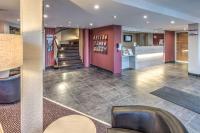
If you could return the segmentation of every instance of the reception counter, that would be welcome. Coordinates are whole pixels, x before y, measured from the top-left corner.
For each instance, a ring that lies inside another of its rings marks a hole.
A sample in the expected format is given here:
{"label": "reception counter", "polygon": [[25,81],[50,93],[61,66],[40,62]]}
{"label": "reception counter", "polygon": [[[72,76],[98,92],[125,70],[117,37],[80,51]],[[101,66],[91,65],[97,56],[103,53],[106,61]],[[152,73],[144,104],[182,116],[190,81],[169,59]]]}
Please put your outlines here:
{"label": "reception counter", "polygon": [[162,46],[137,46],[132,48],[133,54],[134,55],[128,55],[124,56],[123,54],[122,59],[122,69],[132,68],[133,69],[137,69],[144,68],[152,66],[159,65],[164,63],[163,59],[163,55],[164,47]]}

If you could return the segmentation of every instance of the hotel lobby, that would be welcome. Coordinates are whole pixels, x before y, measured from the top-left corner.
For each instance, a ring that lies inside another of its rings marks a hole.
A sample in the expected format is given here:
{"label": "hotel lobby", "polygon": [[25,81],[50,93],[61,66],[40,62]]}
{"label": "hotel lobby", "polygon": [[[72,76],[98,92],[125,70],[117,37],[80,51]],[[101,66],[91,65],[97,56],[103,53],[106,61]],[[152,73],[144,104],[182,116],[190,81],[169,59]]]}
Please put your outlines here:
{"label": "hotel lobby", "polygon": [[0,0],[0,105],[0,133],[199,133],[200,129],[200,68],[200,16],[198,10],[200,5],[200,1],[178,0],[171,1],[153,0],[59,0]]}

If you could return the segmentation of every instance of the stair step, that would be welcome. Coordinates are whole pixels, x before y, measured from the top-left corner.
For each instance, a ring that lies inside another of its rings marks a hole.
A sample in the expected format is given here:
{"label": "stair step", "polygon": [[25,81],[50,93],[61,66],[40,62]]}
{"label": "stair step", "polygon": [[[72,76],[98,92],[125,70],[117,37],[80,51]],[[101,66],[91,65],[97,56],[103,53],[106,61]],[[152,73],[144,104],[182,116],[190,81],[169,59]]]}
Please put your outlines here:
{"label": "stair step", "polygon": [[59,49],[59,53],[63,52],[62,53],[64,52],[65,53],[79,53],[79,50],[77,49],[70,49],[72,50],[68,49]]}
{"label": "stair step", "polygon": [[80,56],[74,56],[70,57],[61,57],[57,59],[60,61],[67,61],[76,60],[80,60]]}
{"label": "stair step", "polygon": [[79,47],[62,47],[59,49],[64,50],[79,50]]}
{"label": "stair step", "polygon": [[61,47],[79,47],[79,44],[60,44]]}
{"label": "stair step", "polygon": [[58,63],[63,64],[81,64],[83,62],[80,60],[72,60],[70,61],[61,61]]}
{"label": "stair step", "polygon": [[79,56],[79,53],[60,53],[59,52],[58,57],[62,57],[60,58],[65,57],[70,57]]}
{"label": "stair step", "polygon": [[78,64],[80,65],[76,65],[62,66],[54,66],[55,69],[63,69],[70,70],[83,68],[85,66],[82,64]]}
{"label": "stair step", "polygon": [[72,69],[83,68],[85,66],[82,64],[74,64],[72,65],[59,65],[58,68]]}

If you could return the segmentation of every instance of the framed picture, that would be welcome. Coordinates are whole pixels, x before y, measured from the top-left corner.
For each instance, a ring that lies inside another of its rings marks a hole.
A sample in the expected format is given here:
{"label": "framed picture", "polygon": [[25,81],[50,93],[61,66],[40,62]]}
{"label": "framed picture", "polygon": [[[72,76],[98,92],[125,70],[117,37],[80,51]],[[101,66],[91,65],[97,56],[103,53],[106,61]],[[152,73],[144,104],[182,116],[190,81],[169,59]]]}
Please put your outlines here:
{"label": "framed picture", "polygon": [[124,35],[124,42],[132,42],[132,35]]}

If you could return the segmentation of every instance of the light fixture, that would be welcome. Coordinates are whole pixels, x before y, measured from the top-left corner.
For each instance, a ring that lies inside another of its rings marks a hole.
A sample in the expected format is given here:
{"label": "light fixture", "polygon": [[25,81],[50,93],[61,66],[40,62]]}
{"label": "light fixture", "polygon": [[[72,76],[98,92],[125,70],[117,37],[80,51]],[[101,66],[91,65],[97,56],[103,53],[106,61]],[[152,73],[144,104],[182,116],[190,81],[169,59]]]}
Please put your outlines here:
{"label": "light fixture", "polygon": [[170,21],[171,24],[175,24],[175,21],[171,20],[173,21]]}
{"label": "light fixture", "polygon": [[143,18],[146,19],[149,17],[146,15],[144,15]]}
{"label": "light fixture", "polygon": [[18,17],[17,22],[20,22],[20,19]]}
{"label": "light fixture", "polygon": [[146,20],[146,24],[149,24],[151,22],[147,21]]}
{"label": "light fixture", "polygon": [[117,19],[117,16],[115,15],[112,17],[115,19]]}
{"label": "light fixture", "polygon": [[48,4],[46,4],[45,7],[48,8],[51,6]]}
{"label": "light fixture", "polygon": [[19,67],[23,64],[23,48],[22,37],[20,35],[4,34],[0,34],[0,67],[0,78],[5,78],[9,77],[9,70],[12,69]]}
{"label": "light fixture", "polygon": [[68,24],[71,24],[73,22],[69,21],[68,20]]}
{"label": "light fixture", "polygon": [[46,14],[43,15],[44,18],[48,18],[48,15]]}
{"label": "light fixture", "polygon": [[101,7],[97,4],[95,4],[94,7],[95,10],[97,10]]}
{"label": "light fixture", "polygon": [[93,23],[88,24],[91,26],[93,26]]}

